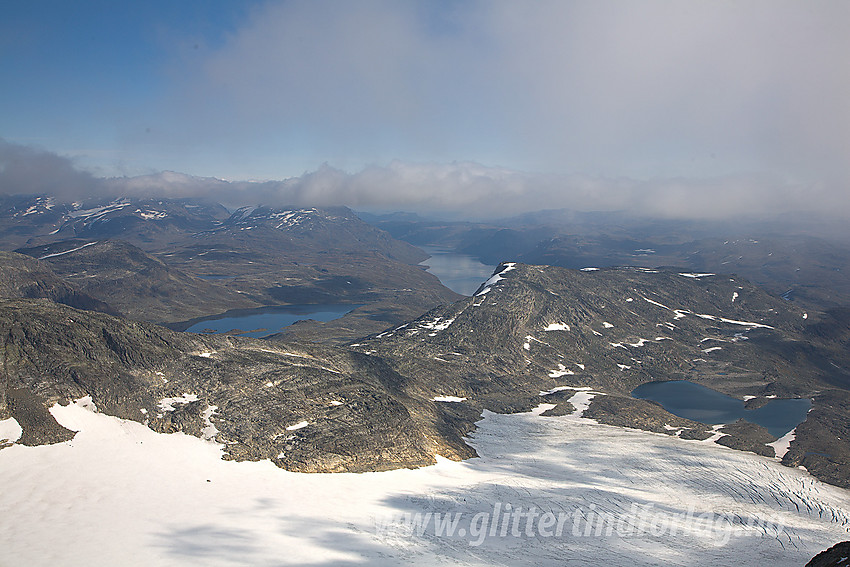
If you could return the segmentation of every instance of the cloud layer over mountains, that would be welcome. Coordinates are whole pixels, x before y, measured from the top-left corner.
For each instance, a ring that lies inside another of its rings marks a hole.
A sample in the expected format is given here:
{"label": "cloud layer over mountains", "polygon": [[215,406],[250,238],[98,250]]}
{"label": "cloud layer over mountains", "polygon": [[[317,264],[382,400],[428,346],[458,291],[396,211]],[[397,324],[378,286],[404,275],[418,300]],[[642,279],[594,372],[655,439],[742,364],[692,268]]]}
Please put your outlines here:
{"label": "cloud layer over mountains", "polygon": [[841,193],[835,199],[824,185],[798,185],[759,176],[731,176],[701,180],[665,179],[646,181],[569,175],[525,173],[466,162],[443,164],[412,164],[393,162],[386,166],[370,166],[352,174],[326,165],[314,171],[285,180],[260,182],[230,181],[166,172],[137,177],[99,178],[77,168],[71,160],[52,153],[0,141],[0,192],[8,194],[51,194],[68,199],[132,196],[207,198],[234,207],[253,204],[311,206],[345,205],[359,209],[382,211],[402,210],[477,218],[497,217],[544,209],[565,208],[581,211],[625,211],[648,217],[717,219],[739,216],[765,217],[790,212],[806,212],[836,216],[849,213],[850,205]]}
{"label": "cloud layer over mountains", "polygon": [[[44,11],[19,2],[7,24],[7,57],[0,57],[0,69],[13,79],[0,96],[11,111],[0,137],[0,193],[50,193],[73,196],[139,194],[210,197],[231,206],[244,204],[347,205],[363,209],[451,212],[476,217],[500,216],[538,209],[621,210],[657,217],[705,218],[809,212],[838,216],[850,214],[850,64],[850,2],[839,0],[644,1],[590,0],[465,0],[448,2],[376,0],[294,0],[285,2],[197,3],[184,10],[141,4],[111,8],[81,4]],[[40,143],[48,152],[20,145]]]}

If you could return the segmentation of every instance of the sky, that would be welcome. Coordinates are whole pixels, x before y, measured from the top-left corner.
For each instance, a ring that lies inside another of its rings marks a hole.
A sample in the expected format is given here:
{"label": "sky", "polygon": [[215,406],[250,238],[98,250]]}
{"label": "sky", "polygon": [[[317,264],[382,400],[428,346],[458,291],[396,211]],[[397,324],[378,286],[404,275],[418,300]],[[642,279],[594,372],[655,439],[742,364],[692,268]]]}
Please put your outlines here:
{"label": "sky", "polygon": [[[850,33],[850,3],[843,0],[603,0],[279,1],[275,2],[203,0],[129,2],[32,0],[5,3],[0,20],[0,193],[28,192],[51,184],[37,178],[40,167],[20,167],[21,155],[57,162],[83,177],[148,176],[133,186],[163,185],[162,170],[234,181],[282,181],[276,184],[239,184],[239,194],[264,199],[393,208],[476,208],[493,214],[537,208],[633,209],[666,216],[722,216],[743,211],[806,210],[850,214]],[[178,194],[188,183],[176,183],[159,190]]]}

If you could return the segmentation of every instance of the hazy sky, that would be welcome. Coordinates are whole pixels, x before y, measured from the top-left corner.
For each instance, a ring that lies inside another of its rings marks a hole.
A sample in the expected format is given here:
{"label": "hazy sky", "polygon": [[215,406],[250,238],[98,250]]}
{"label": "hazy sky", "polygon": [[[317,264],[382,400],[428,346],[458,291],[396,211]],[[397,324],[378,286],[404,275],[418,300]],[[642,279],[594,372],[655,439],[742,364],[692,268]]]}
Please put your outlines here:
{"label": "hazy sky", "polygon": [[[126,2],[30,0],[4,3],[0,23],[0,139],[66,156],[96,176],[133,175],[169,170],[236,180],[291,179],[288,188],[327,184],[314,199],[415,202],[435,182],[452,180],[447,188],[433,190],[451,206],[466,206],[490,195],[509,195],[530,206],[524,191],[537,190],[541,206],[651,206],[641,199],[667,197],[666,209],[739,210],[771,197],[824,210],[847,210],[850,158],[850,2],[843,0],[498,1],[323,1],[239,2],[206,0]],[[724,206],[707,197],[712,191],[728,200]]]}

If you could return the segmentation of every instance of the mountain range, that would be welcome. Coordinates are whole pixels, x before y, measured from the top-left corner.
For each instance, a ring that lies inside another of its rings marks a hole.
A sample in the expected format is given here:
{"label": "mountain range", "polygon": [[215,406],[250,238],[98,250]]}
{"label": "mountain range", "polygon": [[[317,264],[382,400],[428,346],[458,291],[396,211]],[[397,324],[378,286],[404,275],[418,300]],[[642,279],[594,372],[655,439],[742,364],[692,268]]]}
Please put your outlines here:
{"label": "mountain range", "polygon": [[[541,420],[567,415],[578,428],[597,423],[652,432],[668,450],[729,460],[714,444],[757,454],[842,488],[850,487],[850,288],[845,276],[850,254],[842,238],[759,225],[743,227],[639,221],[622,215],[549,211],[486,223],[430,221],[410,214],[370,215],[341,207],[245,207],[234,210],[200,200],[120,198],[67,202],[45,196],[0,196],[0,437],[0,448],[74,443],[83,437],[59,415],[82,408],[122,419],[121,424],[160,433],[182,433],[215,443],[215,456],[234,461],[266,461],[289,471],[312,473],[385,471],[477,457],[488,412],[524,414]],[[674,415],[661,403],[637,397],[636,388],[662,383],[688,383],[724,394],[753,414],[789,398],[811,405],[790,432],[740,419],[717,424],[707,417]],[[303,320],[263,339],[248,338],[239,328],[222,334],[180,332],[194,322],[232,313],[260,313],[271,307],[347,303],[353,311],[330,322]],[[452,292],[421,265],[429,256],[415,245],[433,245],[498,265],[471,297]],[[792,489],[749,489],[761,502]],[[788,499],[788,506],[821,505],[801,492]],[[830,505],[819,510],[840,524],[844,512]],[[818,562],[843,560],[840,549],[818,558]],[[607,498],[587,487],[602,506]],[[630,466],[613,458],[608,466]]]}
{"label": "mountain range", "polygon": [[[814,315],[743,280],[729,276],[631,268],[583,270],[505,263],[474,295],[431,310],[420,317],[342,345],[320,344],[275,337],[266,340],[181,333],[91,309],[81,310],[43,298],[32,299],[13,286],[0,306],[0,336],[4,337],[2,417],[13,416],[24,430],[20,443],[57,442],[72,434],[59,428],[45,408],[88,396],[102,412],[143,423],[160,432],[182,431],[223,442],[225,459],[268,459],[285,468],[302,471],[360,471],[425,465],[439,455],[459,459],[475,455],[464,440],[483,411],[522,412],[544,402],[555,404],[551,415],[573,412],[572,395],[588,388],[594,396],[584,414],[601,422],[645,429],[689,439],[714,439],[721,444],[773,457],[776,438],[759,426],[742,422],[718,428],[674,416],[656,404],[628,395],[637,385],[660,380],[687,379],[742,399],[754,408],[774,397],[813,398],[813,406],[781,460],[785,465],[806,467],[815,476],[840,486],[850,485],[846,472],[850,451],[846,434],[848,426],[850,313],[841,309]],[[21,265],[39,262],[22,257]]]}
{"label": "mountain range", "polygon": [[773,293],[812,310],[821,310],[850,304],[850,235],[843,224],[805,217],[788,215],[770,221],[754,216],[722,221],[661,219],[644,218],[621,212],[580,212],[562,209],[543,211],[483,222],[433,220],[410,214],[364,215],[365,219],[396,237],[413,244],[438,246],[473,256],[489,266],[507,260],[571,268],[628,266],[641,267],[675,267],[686,271],[737,274]]}
{"label": "mountain range", "polygon": [[[362,306],[343,320],[313,331],[326,340],[345,340],[409,319],[434,306],[461,297],[441,285],[438,279],[417,266],[428,254],[362,221],[347,208],[273,209],[266,207],[245,207],[230,213],[220,205],[188,200],[118,199],[65,203],[48,196],[8,196],[0,199],[0,248],[17,251],[44,261],[58,274],[81,291],[107,303],[131,319],[172,324],[233,310],[276,305],[322,303],[349,303]],[[301,325],[304,333],[311,332],[310,325]]]}

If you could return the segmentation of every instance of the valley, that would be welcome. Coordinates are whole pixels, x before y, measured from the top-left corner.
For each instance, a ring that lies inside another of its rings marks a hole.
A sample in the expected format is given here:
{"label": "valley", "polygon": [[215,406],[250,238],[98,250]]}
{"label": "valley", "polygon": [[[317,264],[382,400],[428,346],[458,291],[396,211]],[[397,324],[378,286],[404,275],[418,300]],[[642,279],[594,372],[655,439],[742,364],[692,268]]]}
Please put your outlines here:
{"label": "valley", "polygon": [[691,272],[736,274],[769,291],[813,310],[844,306],[850,303],[850,276],[846,267],[850,261],[850,236],[844,223],[818,221],[805,216],[789,214],[769,220],[743,217],[737,220],[669,220],[636,216],[623,211],[601,212],[580,212],[567,209],[555,209],[486,221],[441,221],[410,214],[367,215],[363,218],[398,238],[416,245],[436,246],[468,255],[486,264],[495,264],[507,260],[580,269],[586,267],[674,267]]}
{"label": "valley", "polygon": [[[217,207],[165,201],[149,204],[119,200],[85,210],[70,204],[59,218],[46,208],[43,228],[32,218],[26,242],[7,236],[0,279],[0,336],[4,336],[0,464],[23,450],[46,456],[86,440],[86,427],[133,429],[133,435],[189,435],[212,457],[246,466],[274,465],[284,474],[384,474],[410,468],[426,480],[455,461],[475,478],[477,462],[489,463],[489,422],[509,438],[522,434],[527,457],[512,448],[492,462],[538,458],[570,439],[583,446],[599,435],[628,436],[643,445],[745,467],[781,467],[813,482],[834,484],[838,501],[805,505],[830,508],[823,533],[848,532],[842,488],[850,487],[850,413],[850,314],[830,303],[775,295],[737,275],[660,266],[583,266],[579,269],[507,261],[490,268],[452,242],[421,249],[370,226],[348,210],[242,208],[227,216]],[[782,505],[736,514],[785,514],[777,551],[760,536],[762,552],[783,557],[778,563],[813,554],[830,541],[802,533]],[[677,410],[669,399],[647,400],[640,390],[658,384],[689,383],[719,397],[733,410]],[[702,467],[694,462],[679,477],[665,468],[664,481],[705,486]],[[442,487],[430,497],[447,504],[423,508],[421,513],[459,506],[472,516],[485,510],[461,504]],[[519,542],[515,557],[522,562],[553,548],[537,539]],[[716,555],[700,547],[713,564],[726,564],[739,539],[725,541]],[[445,555],[445,542],[425,534],[414,549]],[[481,505],[498,494],[527,508],[533,501],[478,486]],[[592,452],[571,466],[582,476],[601,466]],[[672,551],[643,534],[636,540],[654,556]],[[796,421],[776,421],[783,405],[800,405]],[[379,547],[390,550],[399,543],[387,530],[377,533]],[[536,483],[557,483],[556,467],[543,468]],[[610,500],[586,494],[580,498],[608,510]],[[624,511],[636,500],[622,492],[614,509]],[[612,467],[621,475],[630,475],[630,457]],[[527,449],[537,435],[554,445]],[[421,496],[410,495],[404,508],[418,509]],[[357,535],[368,555],[376,542]],[[696,498],[675,505],[679,515]],[[14,472],[16,459],[0,468]],[[744,506],[735,495],[727,506]],[[727,514],[716,503],[710,512]]]}
{"label": "valley", "polygon": [[0,567],[494,567],[850,567],[850,190],[850,3],[846,0],[475,1],[211,0],[123,2],[30,1],[4,2],[0,24],[0,292]]}

